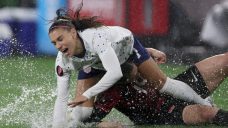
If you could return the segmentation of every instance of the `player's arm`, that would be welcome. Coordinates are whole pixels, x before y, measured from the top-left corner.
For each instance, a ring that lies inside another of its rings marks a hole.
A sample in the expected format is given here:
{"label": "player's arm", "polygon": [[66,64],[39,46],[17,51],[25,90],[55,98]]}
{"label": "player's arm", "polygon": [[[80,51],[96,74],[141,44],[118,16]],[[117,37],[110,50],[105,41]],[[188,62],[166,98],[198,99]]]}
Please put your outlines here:
{"label": "player's arm", "polygon": [[66,115],[67,111],[67,105],[69,93],[69,86],[70,74],[70,70],[67,70],[64,65],[63,63],[61,54],[58,54],[58,56],[56,60],[55,67],[55,71],[57,78],[57,96],[54,107],[53,118],[53,123],[52,121],[53,128],[61,126],[64,127],[66,125],[67,121]]}
{"label": "player's arm", "polygon": [[[100,93],[103,92],[108,89],[118,81],[123,76],[119,61],[113,48],[109,47],[108,46],[108,50],[107,48],[106,51],[101,54],[99,54],[100,59],[102,62],[103,67],[105,68],[106,72],[102,78],[97,83],[87,90],[81,95],[79,96],[73,101],[67,104],[71,107],[74,107],[81,104],[85,102],[94,96],[95,96]],[[111,60],[110,62],[110,58],[112,58]]]}
{"label": "player's arm", "polygon": [[[94,96],[95,96],[100,93],[103,92],[109,88],[113,85],[119,80],[120,80],[123,75],[122,72],[118,58],[113,48],[112,47],[108,47],[104,52],[100,52],[100,54],[98,54],[104,68],[105,68],[106,72],[102,78],[100,79],[98,83],[97,83],[92,87],[87,90],[83,94],[83,96],[87,97],[89,99]],[[111,57],[111,61],[110,59]]]}
{"label": "player's arm", "polygon": [[[76,100],[78,96],[82,95],[86,90],[95,84],[99,81],[100,77],[99,75],[93,74],[91,73],[92,71],[89,73],[85,73],[82,69],[78,74],[78,79],[76,83],[75,95],[74,100]],[[72,112],[71,115],[71,116],[73,123],[72,125],[76,126],[81,122],[89,117],[90,117],[91,114],[93,109],[94,103],[94,97],[85,102],[79,106],[74,107]]]}

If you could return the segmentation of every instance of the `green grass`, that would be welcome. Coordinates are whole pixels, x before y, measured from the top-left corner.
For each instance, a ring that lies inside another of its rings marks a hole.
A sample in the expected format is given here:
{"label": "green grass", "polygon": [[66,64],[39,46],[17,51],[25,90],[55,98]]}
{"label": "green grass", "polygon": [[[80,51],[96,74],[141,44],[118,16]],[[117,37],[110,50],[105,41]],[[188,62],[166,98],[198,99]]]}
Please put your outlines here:
{"label": "green grass", "polygon": [[[55,78],[54,67],[55,58],[51,57],[12,57],[10,58],[0,58],[0,71],[1,75],[0,80],[0,127],[5,128],[18,128],[39,127],[43,128],[50,127],[55,97],[56,82]],[[228,82],[226,80],[217,90],[213,95],[213,98],[218,106],[228,110],[227,97],[227,93],[228,89],[226,86]],[[177,74],[186,69],[186,66],[182,66],[180,65],[176,66],[172,65],[162,65],[161,68],[168,76],[173,77]],[[132,124],[127,118],[120,113],[113,109],[112,113],[105,119],[114,119],[121,122],[128,123]],[[75,80],[71,80],[71,86],[72,90],[71,95],[74,91],[74,84]],[[153,126],[160,128],[168,128],[173,126],[167,126]],[[216,127],[213,125],[208,125],[204,127]],[[142,126],[139,128],[146,127],[150,127],[148,126]],[[176,127],[184,127],[182,126],[174,126]],[[197,127],[196,125],[191,127]]]}

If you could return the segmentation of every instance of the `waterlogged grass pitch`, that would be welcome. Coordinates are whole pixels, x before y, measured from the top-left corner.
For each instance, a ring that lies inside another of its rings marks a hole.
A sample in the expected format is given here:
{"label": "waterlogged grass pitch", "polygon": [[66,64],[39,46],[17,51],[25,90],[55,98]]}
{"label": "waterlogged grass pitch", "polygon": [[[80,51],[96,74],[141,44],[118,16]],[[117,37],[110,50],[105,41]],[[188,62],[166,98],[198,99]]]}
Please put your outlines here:
{"label": "waterlogged grass pitch", "polygon": [[[1,72],[0,83],[0,127],[9,128],[47,128],[51,127],[52,115],[56,91],[56,82],[54,70],[54,66],[55,58],[53,57],[12,57],[8,58],[0,58],[0,74]],[[226,80],[216,91],[212,96],[216,104],[220,107],[228,110],[228,100],[227,96],[228,92],[228,81]],[[186,69],[188,66],[167,64],[165,65],[161,65],[162,70],[170,77],[175,77],[179,73]],[[121,122],[127,125],[132,125],[128,118],[127,118],[120,113],[113,109],[112,113],[104,120],[113,120]],[[71,80],[71,97],[73,97],[75,80]],[[165,126],[153,126],[160,128],[170,128],[174,126]],[[207,125],[203,127],[216,127],[213,125]],[[140,128],[145,127],[151,127],[149,126],[140,126]],[[74,74],[72,78],[77,78]],[[176,127],[184,127],[182,126],[175,126]],[[190,126],[193,127],[200,127],[198,126]]]}

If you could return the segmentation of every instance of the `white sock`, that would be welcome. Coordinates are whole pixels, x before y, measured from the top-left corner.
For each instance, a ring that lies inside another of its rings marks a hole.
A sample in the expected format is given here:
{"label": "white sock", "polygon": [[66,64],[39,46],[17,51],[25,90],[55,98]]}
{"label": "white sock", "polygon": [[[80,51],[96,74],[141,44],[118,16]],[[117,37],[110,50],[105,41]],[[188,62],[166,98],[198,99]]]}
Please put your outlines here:
{"label": "white sock", "polygon": [[76,126],[80,124],[79,123],[85,120],[90,117],[91,113],[92,113],[93,107],[87,107],[79,106],[75,106],[77,107],[73,108],[73,110],[71,114],[72,121],[71,123],[71,127],[78,127]]}
{"label": "white sock", "polygon": [[67,125],[67,120],[66,116],[67,112],[67,98],[65,99],[60,99],[59,96],[56,100],[54,108],[53,120],[52,124],[52,128],[65,128]]}
{"label": "white sock", "polygon": [[199,104],[211,106],[208,102],[207,102],[201,97],[189,86],[185,83],[181,81],[175,80],[168,77],[167,78],[166,82],[163,87],[160,91],[162,93],[166,93],[176,98],[178,98],[189,102],[193,102]]}

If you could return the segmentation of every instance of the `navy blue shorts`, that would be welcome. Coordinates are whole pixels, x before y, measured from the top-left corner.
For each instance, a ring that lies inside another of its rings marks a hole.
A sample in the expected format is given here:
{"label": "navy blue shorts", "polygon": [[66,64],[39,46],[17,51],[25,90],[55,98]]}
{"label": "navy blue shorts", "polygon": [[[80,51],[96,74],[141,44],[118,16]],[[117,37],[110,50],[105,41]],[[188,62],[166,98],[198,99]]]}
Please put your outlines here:
{"label": "navy blue shorts", "polygon": [[139,65],[143,62],[150,58],[150,56],[146,49],[144,48],[138,39],[134,38],[134,43],[133,47],[134,49],[133,54],[129,57],[128,62],[132,62],[137,65]]}
{"label": "navy blue shorts", "polygon": [[[129,58],[127,62],[132,63],[136,64],[134,65],[139,65],[143,62],[150,58],[150,56],[146,49],[144,48],[138,39],[134,38],[134,42],[133,49],[134,47],[133,53]],[[90,78],[95,76],[104,74],[107,71],[92,68],[90,72],[88,73],[87,73],[82,70],[79,71],[78,76],[78,80],[83,79],[85,79]]]}

